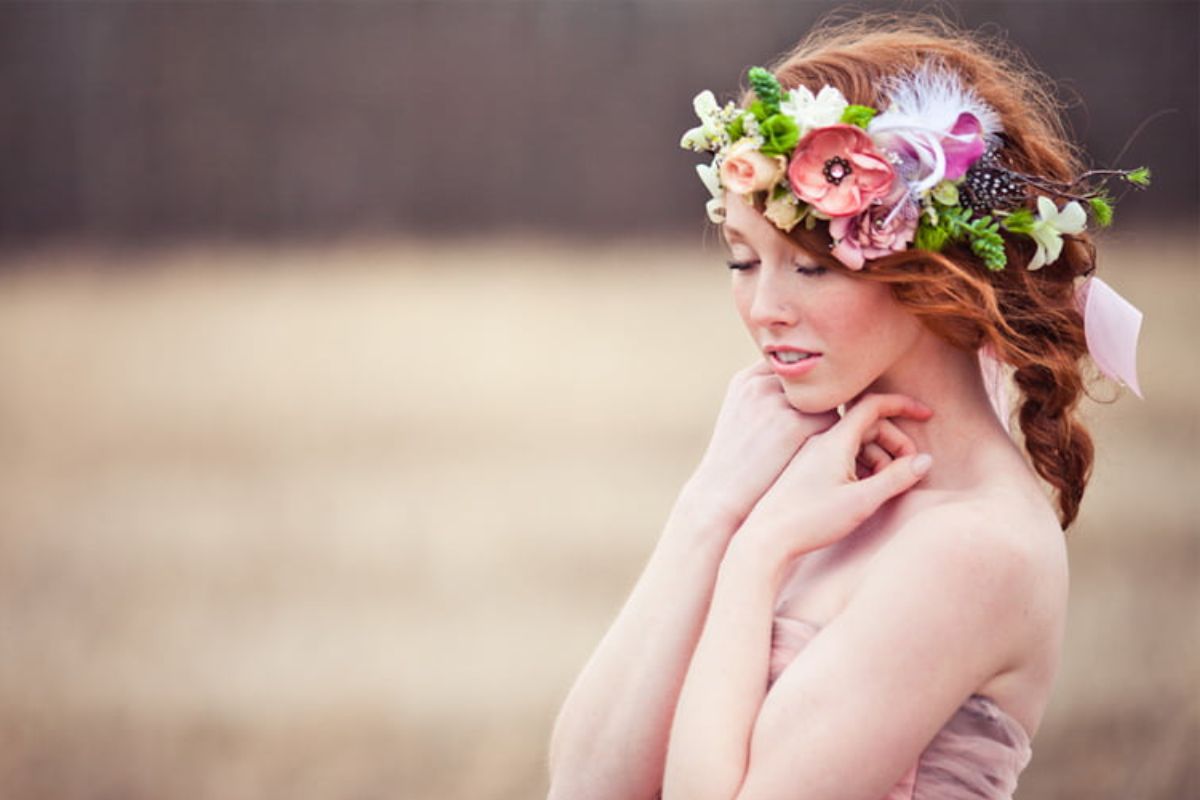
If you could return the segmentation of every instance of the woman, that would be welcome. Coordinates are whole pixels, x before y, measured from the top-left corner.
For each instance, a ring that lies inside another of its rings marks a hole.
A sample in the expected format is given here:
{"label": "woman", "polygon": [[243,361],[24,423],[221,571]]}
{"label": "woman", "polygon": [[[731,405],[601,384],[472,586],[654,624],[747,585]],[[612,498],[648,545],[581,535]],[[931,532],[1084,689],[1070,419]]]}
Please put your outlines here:
{"label": "woman", "polygon": [[[817,28],[771,71],[753,68],[741,103],[719,107],[707,91],[695,98],[701,125],[685,134],[683,146],[716,154],[699,172],[714,196],[707,207],[730,249],[734,303],[763,358],[733,378],[706,453],[675,505],[661,539],[625,606],[569,694],[556,723],[550,750],[552,798],[772,799],[777,798],[1009,798],[1026,763],[1053,686],[1064,631],[1068,572],[1063,533],[1076,516],[1093,460],[1090,436],[1073,414],[1084,386],[1079,365],[1090,349],[1100,369],[1137,387],[1131,361],[1139,316],[1091,275],[1095,250],[1084,230],[1087,217],[1107,225],[1113,199],[1099,185],[1105,177],[1145,186],[1146,170],[1084,172],[1038,77],[1016,60],[934,18],[876,14]],[[1015,382],[1021,445],[1009,434],[1001,368]],[[1085,337],[1084,309],[1089,325],[1112,341]]]}

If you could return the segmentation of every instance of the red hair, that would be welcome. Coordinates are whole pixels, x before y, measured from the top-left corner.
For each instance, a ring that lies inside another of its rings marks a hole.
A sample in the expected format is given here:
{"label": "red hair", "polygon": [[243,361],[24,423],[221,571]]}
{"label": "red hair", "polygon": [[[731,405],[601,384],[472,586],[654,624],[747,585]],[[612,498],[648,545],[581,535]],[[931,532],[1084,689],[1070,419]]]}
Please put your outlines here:
{"label": "red hair", "polygon": [[[870,261],[863,271],[851,272],[829,254],[830,241],[826,225],[808,231],[801,224],[790,235],[825,265],[863,279],[888,283],[895,298],[950,344],[972,351],[988,345],[999,359],[1013,368],[1013,378],[1020,395],[1018,417],[1024,445],[1035,471],[1054,489],[1064,531],[1075,519],[1091,471],[1094,445],[1075,413],[1085,388],[1080,363],[1087,354],[1082,318],[1075,301],[1075,279],[1094,270],[1095,248],[1088,235],[1065,236],[1061,257],[1036,272],[1026,269],[1037,249],[1032,239],[1021,236],[1005,237],[1007,267],[990,272],[966,245],[949,245],[940,253],[912,249]],[[1056,180],[1072,181],[1085,169],[1080,152],[1066,134],[1059,104],[1045,88],[1053,83],[1005,43],[965,31],[929,13],[873,12],[842,20],[828,16],[770,68],[785,90],[804,85],[814,92],[827,83],[839,89],[849,102],[884,109],[886,78],[913,70],[931,58],[952,69],[998,113],[1004,133],[1000,161],[1011,169]],[[754,97],[748,89],[740,100],[744,107]]]}

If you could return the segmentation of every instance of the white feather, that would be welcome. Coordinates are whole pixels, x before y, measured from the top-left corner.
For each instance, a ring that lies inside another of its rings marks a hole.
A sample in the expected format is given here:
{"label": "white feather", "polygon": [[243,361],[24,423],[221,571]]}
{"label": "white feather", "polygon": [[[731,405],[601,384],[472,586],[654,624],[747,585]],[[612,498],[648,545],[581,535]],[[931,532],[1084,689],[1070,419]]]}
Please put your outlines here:
{"label": "white feather", "polygon": [[989,140],[1002,130],[999,114],[972,90],[964,87],[958,74],[936,60],[926,62],[915,71],[891,78],[885,85],[889,106],[869,123],[869,132],[909,128],[922,129],[947,134],[962,113],[969,112],[979,120],[985,140]]}
{"label": "white feather", "polygon": [[914,71],[893,77],[884,84],[889,106],[869,122],[867,130],[876,143],[895,153],[901,162],[900,171],[913,193],[920,195],[930,190],[943,178],[947,166],[943,143],[961,114],[970,112],[979,122],[985,147],[996,142],[1001,128],[999,114],[970,89],[964,88],[959,75],[936,60],[929,60]]}

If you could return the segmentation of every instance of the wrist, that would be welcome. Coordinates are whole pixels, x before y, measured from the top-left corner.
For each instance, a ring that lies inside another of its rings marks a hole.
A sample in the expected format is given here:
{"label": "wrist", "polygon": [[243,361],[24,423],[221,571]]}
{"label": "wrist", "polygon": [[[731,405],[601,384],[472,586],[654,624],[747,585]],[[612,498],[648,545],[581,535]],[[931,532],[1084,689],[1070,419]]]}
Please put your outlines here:
{"label": "wrist", "polygon": [[776,595],[780,589],[794,559],[779,547],[776,541],[755,534],[744,529],[739,530],[727,547],[720,569],[723,573],[752,574],[755,581],[764,582]]}
{"label": "wrist", "polygon": [[671,515],[695,521],[703,521],[706,526],[722,531],[726,537],[731,537],[743,522],[749,509],[743,508],[741,504],[728,496],[719,485],[698,474],[688,480],[678,496]]}

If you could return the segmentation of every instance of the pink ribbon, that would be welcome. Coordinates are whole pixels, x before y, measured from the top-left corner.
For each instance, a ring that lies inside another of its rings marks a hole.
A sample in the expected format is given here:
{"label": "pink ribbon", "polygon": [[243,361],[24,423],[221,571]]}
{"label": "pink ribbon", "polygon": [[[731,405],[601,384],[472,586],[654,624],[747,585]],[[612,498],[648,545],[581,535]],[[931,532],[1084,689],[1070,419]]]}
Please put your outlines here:
{"label": "pink ribbon", "polygon": [[1079,286],[1076,298],[1084,318],[1086,342],[1093,360],[1104,375],[1127,386],[1140,398],[1144,399],[1137,376],[1136,351],[1143,316],[1142,312],[1100,279],[1092,275]]}
{"label": "pink ribbon", "polygon": [[[1078,287],[1076,297],[1084,322],[1086,343],[1093,360],[1104,375],[1127,386],[1140,398],[1144,399],[1137,376],[1136,351],[1143,313],[1100,279],[1092,275]],[[990,346],[979,349],[978,356],[985,389],[993,408],[1006,430],[1010,432],[1011,403],[1003,364],[998,360]]]}

